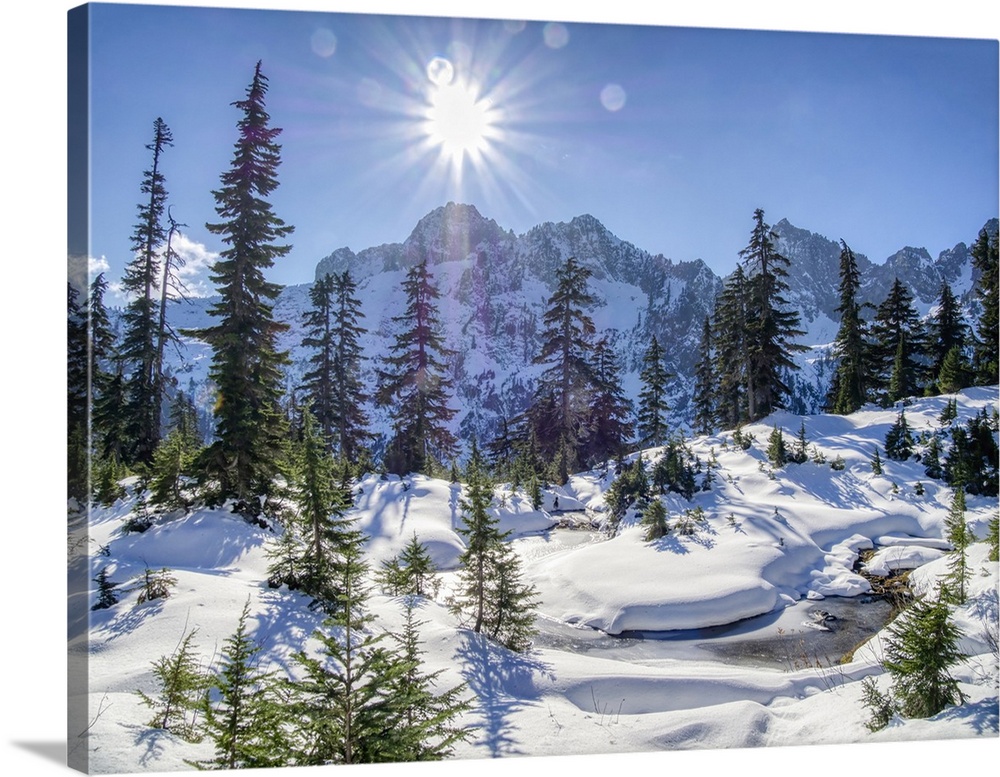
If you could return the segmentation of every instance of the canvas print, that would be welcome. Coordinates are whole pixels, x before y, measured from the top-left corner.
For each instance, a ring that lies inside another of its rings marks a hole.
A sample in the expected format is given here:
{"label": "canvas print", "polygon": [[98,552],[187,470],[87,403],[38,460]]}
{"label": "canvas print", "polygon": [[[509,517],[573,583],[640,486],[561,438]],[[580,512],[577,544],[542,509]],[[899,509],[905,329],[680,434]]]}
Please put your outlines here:
{"label": "canvas print", "polygon": [[70,229],[68,294],[69,765],[92,773],[132,773],[991,738],[998,737],[998,41],[546,21],[304,11],[91,3],[69,11]]}

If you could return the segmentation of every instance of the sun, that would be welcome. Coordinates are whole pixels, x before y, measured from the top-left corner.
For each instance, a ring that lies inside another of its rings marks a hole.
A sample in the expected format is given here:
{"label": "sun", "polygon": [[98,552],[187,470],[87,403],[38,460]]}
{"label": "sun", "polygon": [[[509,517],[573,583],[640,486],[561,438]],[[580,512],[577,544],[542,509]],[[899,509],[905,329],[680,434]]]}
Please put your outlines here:
{"label": "sun", "polygon": [[430,105],[428,109],[426,130],[432,143],[440,145],[442,153],[448,157],[475,156],[482,153],[487,148],[493,127],[490,102],[486,100],[478,100],[474,91],[460,84],[448,84],[441,86],[436,86],[430,96]]}
{"label": "sun", "polygon": [[476,87],[455,78],[455,69],[447,59],[437,57],[427,65],[427,76],[431,83],[427,98],[423,129],[432,146],[437,147],[442,157],[460,167],[466,157],[475,162],[479,161],[489,148],[492,139],[496,137],[497,114],[490,100],[481,98]]}

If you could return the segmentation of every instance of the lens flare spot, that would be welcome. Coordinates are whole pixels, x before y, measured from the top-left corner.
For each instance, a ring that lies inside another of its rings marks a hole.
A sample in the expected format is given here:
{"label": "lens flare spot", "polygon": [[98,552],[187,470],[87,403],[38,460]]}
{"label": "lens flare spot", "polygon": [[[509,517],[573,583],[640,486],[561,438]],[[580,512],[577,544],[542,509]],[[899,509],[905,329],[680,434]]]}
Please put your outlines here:
{"label": "lens flare spot", "polygon": [[335,53],[337,46],[337,39],[333,31],[328,28],[319,28],[311,35],[311,47],[313,52],[317,55],[324,58],[329,58]]}
{"label": "lens flare spot", "polygon": [[546,46],[553,49],[558,49],[567,45],[569,41],[569,29],[562,23],[553,22],[545,25],[543,29],[543,39]]}
{"label": "lens flare spot", "polygon": [[426,67],[426,73],[429,80],[436,86],[440,88],[448,86],[452,81],[454,77],[454,68],[451,62],[444,57],[436,56],[429,61]]}
{"label": "lens flare spot", "polygon": [[613,112],[621,110],[625,105],[627,96],[625,91],[620,85],[612,83],[605,86],[600,93],[600,99],[601,103],[606,110]]}

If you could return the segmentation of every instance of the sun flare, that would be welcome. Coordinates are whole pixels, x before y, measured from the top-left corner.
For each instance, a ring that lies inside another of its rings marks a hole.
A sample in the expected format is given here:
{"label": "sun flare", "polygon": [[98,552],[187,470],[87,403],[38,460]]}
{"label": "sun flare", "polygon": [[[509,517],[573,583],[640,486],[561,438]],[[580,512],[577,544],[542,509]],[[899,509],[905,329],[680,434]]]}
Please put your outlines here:
{"label": "sun flare", "polygon": [[442,155],[459,162],[465,155],[475,158],[486,150],[494,130],[493,110],[489,100],[477,98],[475,91],[461,84],[446,83],[436,85],[430,94],[425,129],[432,144],[439,145]]}

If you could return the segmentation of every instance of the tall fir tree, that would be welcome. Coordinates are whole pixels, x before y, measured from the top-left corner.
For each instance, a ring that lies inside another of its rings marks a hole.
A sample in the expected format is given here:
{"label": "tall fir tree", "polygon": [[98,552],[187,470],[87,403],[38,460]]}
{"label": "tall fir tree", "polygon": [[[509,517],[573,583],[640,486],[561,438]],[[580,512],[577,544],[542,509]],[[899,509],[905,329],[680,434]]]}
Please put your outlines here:
{"label": "tall fir tree", "polygon": [[128,366],[126,389],[126,404],[121,410],[126,415],[131,444],[127,453],[129,462],[150,463],[160,436],[160,376],[157,367],[159,325],[157,293],[160,282],[160,252],[166,239],[166,231],[162,221],[166,205],[167,193],[160,162],[166,148],[174,144],[169,127],[160,117],[154,121],[154,140],[145,147],[152,152],[152,165],[144,174],[140,188],[144,199],[138,206],[138,220],[132,236],[133,259],[126,266],[121,283],[122,290],[130,299],[123,313],[123,336],[121,352]]}
{"label": "tall fir tree", "polygon": [[841,316],[839,329],[835,339],[833,351],[838,362],[826,404],[834,414],[844,415],[852,413],[860,408],[868,399],[868,376],[870,365],[870,357],[866,334],[866,327],[861,315],[862,305],[858,300],[861,279],[855,255],[842,239],[840,256],[839,305],[836,310]]}
{"label": "tall fir tree", "polygon": [[242,113],[231,169],[221,175],[221,187],[213,192],[220,221],[205,226],[228,246],[214,265],[212,278],[222,299],[208,310],[219,323],[192,333],[210,344],[213,354],[210,376],[217,390],[215,440],[203,453],[198,464],[204,480],[212,485],[217,500],[233,499],[235,511],[253,518],[262,511],[261,499],[271,495],[279,472],[285,437],[284,420],[281,415],[282,369],[288,357],[277,348],[277,335],[288,327],[274,318],[273,306],[281,287],[266,280],[264,273],[292,247],[276,243],[295,229],[276,216],[268,199],[278,185],[277,169],[280,164],[280,147],[275,140],[282,130],[272,127],[264,104],[269,84],[258,61],[244,100],[233,103]]}
{"label": "tall fir tree", "polygon": [[800,319],[798,313],[790,308],[784,295],[789,289],[786,280],[789,260],[776,251],[774,243],[778,236],[764,221],[764,211],[758,208],[754,213],[754,225],[749,244],[739,253],[747,269],[749,288],[747,319],[747,376],[746,391],[748,419],[754,421],[761,419],[775,410],[785,408],[790,389],[785,381],[784,374],[797,368],[791,354],[806,349],[793,341],[804,332],[798,328]]}
{"label": "tall fir tree", "polygon": [[591,407],[585,462],[592,466],[602,461],[623,456],[633,435],[631,403],[624,393],[621,382],[621,367],[617,356],[605,337],[595,345],[593,356],[593,374],[595,393]]}
{"label": "tall fir tree", "polygon": [[665,354],[655,335],[643,356],[640,378],[642,385],[639,395],[639,402],[637,422],[638,432],[638,444],[639,448],[658,447],[664,444],[669,435],[667,415],[669,411],[666,397],[667,385],[672,376],[668,373],[665,362]]}
{"label": "tall fir tree", "polygon": [[[967,339],[968,327],[964,320],[959,303],[947,282],[942,282],[938,303],[930,322],[927,354],[930,364],[928,391],[935,390],[939,393],[952,393],[964,385],[963,377],[968,371],[965,365],[964,350]],[[946,369],[944,362],[951,360]]]}
{"label": "tall fir tree", "polygon": [[434,284],[426,259],[411,267],[402,286],[407,300],[405,312],[393,320],[403,325],[386,360],[387,369],[380,371],[380,384],[377,395],[378,404],[392,407],[392,436],[388,443],[385,458],[386,467],[391,472],[402,475],[413,472],[430,473],[435,465],[444,463],[453,458],[457,449],[457,440],[447,425],[457,412],[449,406],[452,383],[444,359],[451,355],[438,331],[437,299],[440,295]]}
{"label": "tall fir tree", "polygon": [[309,368],[303,376],[302,392],[325,440],[328,450],[333,452],[335,448],[335,428],[336,424],[334,371],[335,349],[334,326],[334,276],[327,274],[314,282],[309,292],[311,307],[304,315],[305,335],[301,343],[303,347],[312,351],[309,361]]}
{"label": "tall fir tree", "polygon": [[896,278],[886,298],[878,307],[872,323],[872,352],[873,358],[872,377],[877,398],[884,407],[905,398],[921,394],[923,389],[925,368],[923,361],[926,346],[923,325],[913,305],[912,296],[900,280]]}
{"label": "tall fir tree", "polygon": [[717,384],[717,378],[714,359],[712,330],[710,318],[706,316],[703,322],[702,334],[699,347],[699,358],[695,366],[695,384],[693,400],[694,412],[694,431],[699,434],[706,435],[710,434],[715,427],[716,413],[715,399]]}
{"label": "tall fir tree", "polygon": [[91,386],[89,363],[89,335],[87,309],[80,301],[80,292],[69,282],[67,288],[67,496],[83,502],[90,493],[90,426]]}
{"label": "tall fir tree", "polygon": [[981,306],[973,358],[977,385],[988,385],[1000,382],[1000,306],[1000,234],[995,227],[990,231],[986,225],[980,231],[978,237],[972,248],[973,267],[977,274],[975,285],[976,296]]}
{"label": "tall fir tree", "polygon": [[714,307],[712,334],[715,346],[715,371],[718,378],[715,400],[717,423],[722,429],[736,429],[748,420],[747,403],[748,342],[747,337],[749,289],[749,284],[742,265],[738,265],[736,269],[726,280]]}
{"label": "tall fir tree", "polygon": [[343,460],[357,463],[367,458],[366,447],[372,436],[368,427],[369,422],[363,406],[370,399],[365,391],[360,377],[361,365],[364,355],[360,340],[366,331],[360,324],[363,314],[355,280],[346,269],[334,282],[335,314],[333,371],[335,382],[334,405],[336,421],[337,453]]}
{"label": "tall fir tree", "polygon": [[587,434],[587,422],[593,395],[592,342],[596,329],[588,311],[597,301],[587,287],[592,272],[570,256],[556,271],[556,289],[549,299],[543,317],[542,346],[533,363],[543,366],[531,411],[533,425],[542,455],[559,462],[555,478],[563,484],[581,462]]}

